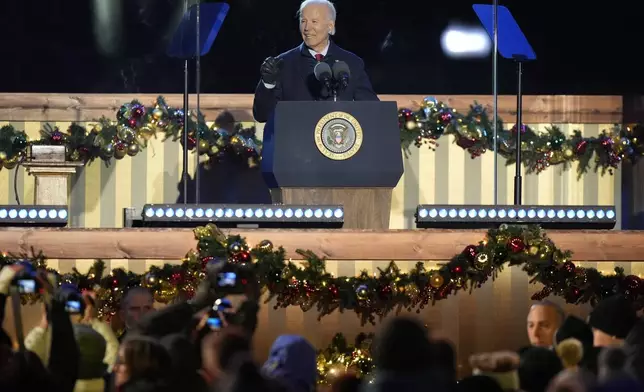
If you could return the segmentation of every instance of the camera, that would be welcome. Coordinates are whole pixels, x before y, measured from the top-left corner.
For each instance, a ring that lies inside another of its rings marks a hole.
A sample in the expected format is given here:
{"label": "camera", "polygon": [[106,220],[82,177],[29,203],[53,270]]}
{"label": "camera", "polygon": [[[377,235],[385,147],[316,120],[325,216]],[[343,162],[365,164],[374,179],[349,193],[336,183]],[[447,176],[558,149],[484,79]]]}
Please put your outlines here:
{"label": "camera", "polygon": [[216,285],[217,292],[224,296],[227,295],[242,294],[246,293],[248,284],[252,282],[254,278],[253,272],[250,268],[235,264],[230,263],[226,263],[213,274],[211,279],[213,279]]}
{"label": "camera", "polygon": [[76,286],[71,284],[63,284],[60,288],[60,294],[65,304],[65,309],[67,313],[72,314],[80,314],[84,313],[85,308],[85,304],[81,294]]}
{"label": "camera", "polygon": [[41,288],[39,283],[36,277],[36,270],[31,263],[25,261],[17,263],[24,268],[17,273],[12,282],[12,285],[16,287],[19,294],[30,294],[38,292]]}
{"label": "camera", "polygon": [[207,324],[211,329],[216,330],[221,329],[223,325],[223,321],[221,318],[221,314],[227,309],[233,308],[231,302],[225,298],[220,298],[222,299],[218,299],[210,310],[208,315]]}

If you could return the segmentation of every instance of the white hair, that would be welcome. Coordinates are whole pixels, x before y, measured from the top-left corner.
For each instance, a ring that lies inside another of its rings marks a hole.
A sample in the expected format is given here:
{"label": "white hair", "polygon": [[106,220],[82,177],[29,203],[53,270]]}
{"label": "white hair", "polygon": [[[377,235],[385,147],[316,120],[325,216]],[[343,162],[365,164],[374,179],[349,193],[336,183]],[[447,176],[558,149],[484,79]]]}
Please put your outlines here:
{"label": "white hair", "polygon": [[[336,19],[336,10],[334,5],[331,1],[327,0],[304,0],[301,4],[299,9],[297,13],[297,17],[300,18],[304,9],[309,5],[315,4],[320,5],[325,5],[328,7],[330,20],[335,23]],[[329,35],[335,35],[335,27],[333,27],[329,33]]]}

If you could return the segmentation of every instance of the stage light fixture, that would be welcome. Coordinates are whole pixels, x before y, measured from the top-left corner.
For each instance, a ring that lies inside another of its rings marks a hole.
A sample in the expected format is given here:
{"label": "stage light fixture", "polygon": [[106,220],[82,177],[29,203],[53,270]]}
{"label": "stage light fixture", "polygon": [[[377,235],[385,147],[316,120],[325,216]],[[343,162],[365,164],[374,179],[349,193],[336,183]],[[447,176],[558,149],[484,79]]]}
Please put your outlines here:
{"label": "stage light fixture", "polygon": [[537,224],[545,228],[574,229],[613,229],[616,223],[616,212],[614,206],[512,206],[458,205],[418,205],[416,213],[416,223],[418,228],[488,228],[498,226],[502,224]]}
{"label": "stage light fixture", "polygon": [[11,226],[32,226],[36,227],[43,226],[65,226],[68,222],[68,208],[64,206],[26,205],[0,205],[0,226],[6,227]]}
{"label": "stage light fixture", "polygon": [[344,221],[344,211],[342,205],[278,205],[244,204],[149,204],[144,206],[141,216],[143,225],[147,226],[154,225],[165,225],[192,226],[212,222],[220,226],[229,226],[234,227],[248,225],[267,227],[280,227],[284,228],[305,226],[314,227],[341,226]]}

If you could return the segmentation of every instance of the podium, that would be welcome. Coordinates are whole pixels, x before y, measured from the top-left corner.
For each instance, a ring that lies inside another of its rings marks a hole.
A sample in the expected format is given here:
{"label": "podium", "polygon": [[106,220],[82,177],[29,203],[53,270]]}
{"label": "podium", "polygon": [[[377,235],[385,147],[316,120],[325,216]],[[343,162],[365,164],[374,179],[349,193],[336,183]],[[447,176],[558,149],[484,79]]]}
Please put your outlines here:
{"label": "podium", "polygon": [[388,229],[391,209],[392,192],[403,174],[403,167],[398,124],[396,102],[359,101],[284,101],[278,103],[272,116],[265,126],[261,168],[263,177],[271,191],[272,202],[283,204],[340,204],[344,206],[344,227],[356,229]]}

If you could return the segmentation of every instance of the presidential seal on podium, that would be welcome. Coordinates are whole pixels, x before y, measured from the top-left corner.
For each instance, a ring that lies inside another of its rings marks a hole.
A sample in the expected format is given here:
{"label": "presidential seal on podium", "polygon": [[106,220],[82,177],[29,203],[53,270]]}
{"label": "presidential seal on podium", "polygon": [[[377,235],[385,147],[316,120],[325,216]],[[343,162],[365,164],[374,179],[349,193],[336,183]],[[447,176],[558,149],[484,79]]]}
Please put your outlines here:
{"label": "presidential seal on podium", "polygon": [[326,157],[333,160],[345,160],[354,156],[359,150],[362,144],[363,138],[363,131],[357,119],[350,114],[345,112],[336,111],[327,114],[320,119],[315,128],[315,140],[318,150]]}

